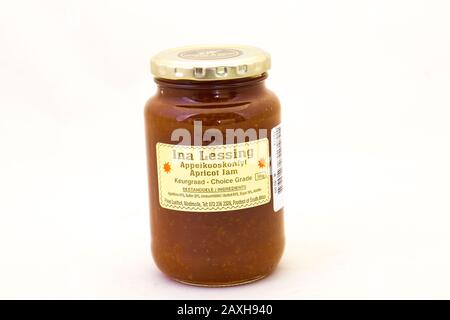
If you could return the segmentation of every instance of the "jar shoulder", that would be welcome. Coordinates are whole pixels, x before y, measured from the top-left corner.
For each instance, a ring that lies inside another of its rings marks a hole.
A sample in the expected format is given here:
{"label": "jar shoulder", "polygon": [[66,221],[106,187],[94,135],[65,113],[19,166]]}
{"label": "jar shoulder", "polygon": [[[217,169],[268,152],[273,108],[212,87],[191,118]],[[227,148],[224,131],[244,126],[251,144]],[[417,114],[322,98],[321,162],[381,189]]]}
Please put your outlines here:
{"label": "jar shoulder", "polygon": [[245,118],[254,117],[267,113],[274,114],[279,114],[281,108],[279,99],[275,93],[268,89],[264,89],[252,94],[237,95],[230,98],[213,100],[215,99],[198,100],[185,97],[184,98],[167,96],[157,94],[149,98],[145,105],[145,114],[146,118],[155,120],[159,118],[172,118],[181,121],[192,115],[200,115],[200,114],[213,116],[229,114],[239,114]]}

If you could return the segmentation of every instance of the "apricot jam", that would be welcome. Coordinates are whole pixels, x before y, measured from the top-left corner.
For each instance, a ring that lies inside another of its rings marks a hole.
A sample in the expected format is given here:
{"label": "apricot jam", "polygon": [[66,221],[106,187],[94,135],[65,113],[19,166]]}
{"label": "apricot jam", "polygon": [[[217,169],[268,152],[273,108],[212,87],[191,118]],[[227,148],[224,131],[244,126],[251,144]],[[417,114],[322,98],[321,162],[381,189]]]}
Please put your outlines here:
{"label": "apricot jam", "polygon": [[145,105],[145,121],[148,165],[152,248],[153,257],[160,270],[172,279],[188,284],[208,286],[226,286],[251,282],[269,275],[276,267],[282,255],[284,243],[282,192],[280,105],[276,96],[264,86],[270,64],[270,56],[260,49],[244,46],[213,46],[209,47],[187,47],[164,51],[152,58],[152,69],[158,89],[156,94]]}

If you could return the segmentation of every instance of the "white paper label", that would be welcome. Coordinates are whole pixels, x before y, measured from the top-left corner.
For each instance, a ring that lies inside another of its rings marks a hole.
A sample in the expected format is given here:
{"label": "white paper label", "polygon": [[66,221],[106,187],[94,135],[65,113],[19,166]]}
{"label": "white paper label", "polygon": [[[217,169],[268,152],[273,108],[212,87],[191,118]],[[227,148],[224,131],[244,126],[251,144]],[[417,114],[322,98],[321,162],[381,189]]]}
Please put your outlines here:
{"label": "white paper label", "polygon": [[283,191],[282,168],[282,155],[281,132],[281,124],[271,129],[271,157],[273,189],[273,208],[275,212],[279,211],[283,206]]}

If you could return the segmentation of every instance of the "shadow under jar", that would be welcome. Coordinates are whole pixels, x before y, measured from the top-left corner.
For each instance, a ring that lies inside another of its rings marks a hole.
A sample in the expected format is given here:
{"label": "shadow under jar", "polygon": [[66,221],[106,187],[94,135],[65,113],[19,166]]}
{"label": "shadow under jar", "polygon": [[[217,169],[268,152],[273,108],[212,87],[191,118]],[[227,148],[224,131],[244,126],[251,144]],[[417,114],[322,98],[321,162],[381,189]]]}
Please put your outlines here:
{"label": "shadow under jar", "polygon": [[244,46],[213,46],[209,47],[184,47],[161,52],[152,59],[152,69],[158,88],[156,95],[149,99],[145,107],[145,117],[151,221],[152,251],[155,262],[162,272],[174,280],[188,284],[208,286],[227,286],[251,282],[269,275],[277,266],[284,248],[284,237],[282,193],[280,105],[276,96],[265,87],[266,72],[270,66],[270,56],[260,49]]}

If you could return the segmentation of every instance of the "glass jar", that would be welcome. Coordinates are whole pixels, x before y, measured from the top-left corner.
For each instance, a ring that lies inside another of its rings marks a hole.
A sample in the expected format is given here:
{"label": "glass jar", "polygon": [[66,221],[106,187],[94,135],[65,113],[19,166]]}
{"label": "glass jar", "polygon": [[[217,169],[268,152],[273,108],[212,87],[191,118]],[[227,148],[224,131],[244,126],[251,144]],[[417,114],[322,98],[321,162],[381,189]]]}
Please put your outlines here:
{"label": "glass jar", "polygon": [[276,96],[264,86],[270,64],[270,56],[262,50],[246,46],[209,46],[205,47],[184,47],[161,52],[152,59],[152,70],[158,87],[156,95],[149,99],[145,107],[145,116],[151,221],[152,251],[155,262],[162,272],[177,281],[190,284],[209,286],[226,286],[251,282],[267,276],[275,269],[282,255],[284,244],[282,193],[280,106]]}

